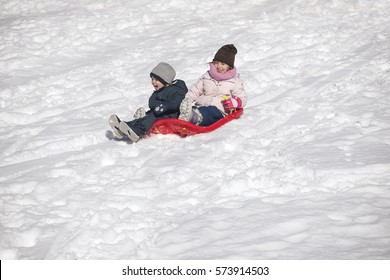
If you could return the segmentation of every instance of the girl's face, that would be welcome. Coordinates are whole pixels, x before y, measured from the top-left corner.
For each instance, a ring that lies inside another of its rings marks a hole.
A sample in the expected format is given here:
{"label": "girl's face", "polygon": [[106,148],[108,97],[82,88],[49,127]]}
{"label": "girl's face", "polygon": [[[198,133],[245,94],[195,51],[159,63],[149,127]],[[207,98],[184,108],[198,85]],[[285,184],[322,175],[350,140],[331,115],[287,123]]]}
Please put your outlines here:
{"label": "girl's face", "polygon": [[164,87],[164,84],[157,80],[153,78],[151,78],[151,82],[155,90],[157,91]]}
{"label": "girl's face", "polygon": [[217,72],[223,74],[230,70],[231,68],[230,66],[222,62],[216,61],[215,61],[212,63],[216,66]]}

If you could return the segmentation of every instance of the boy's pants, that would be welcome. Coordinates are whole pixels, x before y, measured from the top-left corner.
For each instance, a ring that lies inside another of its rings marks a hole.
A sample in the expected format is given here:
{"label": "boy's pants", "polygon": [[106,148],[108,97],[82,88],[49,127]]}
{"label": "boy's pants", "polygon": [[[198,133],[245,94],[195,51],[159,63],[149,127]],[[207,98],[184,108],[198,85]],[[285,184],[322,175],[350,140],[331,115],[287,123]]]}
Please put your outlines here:
{"label": "boy's pants", "polygon": [[153,124],[157,119],[153,112],[149,111],[150,112],[147,112],[146,116],[141,118],[132,120],[133,121],[126,122],[133,130],[138,136],[142,136],[146,134],[152,126]]}

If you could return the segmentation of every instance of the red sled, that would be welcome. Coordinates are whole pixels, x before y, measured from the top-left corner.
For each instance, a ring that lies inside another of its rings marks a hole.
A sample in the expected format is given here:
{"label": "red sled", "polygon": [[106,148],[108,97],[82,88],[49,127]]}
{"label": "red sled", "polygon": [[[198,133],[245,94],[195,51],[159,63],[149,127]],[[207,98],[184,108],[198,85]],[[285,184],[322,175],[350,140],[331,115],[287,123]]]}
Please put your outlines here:
{"label": "red sled", "polygon": [[244,110],[241,108],[228,115],[222,119],[213,124],[204,127],[193,124],[180,119],[170,118],[157,120],[149,130],[148,135],[155,134],[175,134],[181,137],[191,136],[202,133],[207,133],[212,131],[231,121],[232,120],[237,119],[243,114]]}

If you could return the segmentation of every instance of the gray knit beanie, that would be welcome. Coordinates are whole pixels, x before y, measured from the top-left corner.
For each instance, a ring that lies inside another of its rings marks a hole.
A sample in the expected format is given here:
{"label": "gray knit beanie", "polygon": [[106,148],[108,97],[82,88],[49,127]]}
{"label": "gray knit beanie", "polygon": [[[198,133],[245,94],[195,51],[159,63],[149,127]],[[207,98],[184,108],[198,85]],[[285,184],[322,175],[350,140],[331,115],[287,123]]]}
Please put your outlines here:
{"label": "gray knit beanie", "polygon": [[155,67],[154,67],[150,74],[150,77],[152,77],[158,80],[165,85],[165,84],[169,84],[172,83],[175,77],[176,73],[173,67],[167,63],[163,62],[161,62]]}

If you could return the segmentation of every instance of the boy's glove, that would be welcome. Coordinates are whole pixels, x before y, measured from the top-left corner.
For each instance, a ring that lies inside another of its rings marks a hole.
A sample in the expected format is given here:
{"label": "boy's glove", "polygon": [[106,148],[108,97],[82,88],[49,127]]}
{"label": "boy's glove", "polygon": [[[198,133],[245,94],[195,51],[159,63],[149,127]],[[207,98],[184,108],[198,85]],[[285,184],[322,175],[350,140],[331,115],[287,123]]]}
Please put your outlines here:
{"label": "boy's glove", "polygon": [[242,106],[242,102],[240,98],[238,97],[232,97],[223,101],[223,105],[226,111],[230,111],[235,109],[243,107]]}
{"label": "boy's glove", "polygon": [[154,111],[154,115],[158,117],[159,116],[169,113],[173,108],[172,109],[173,105],[169,102],[165,101],[161,101],[161,103],[157,106],[155,107]]}

